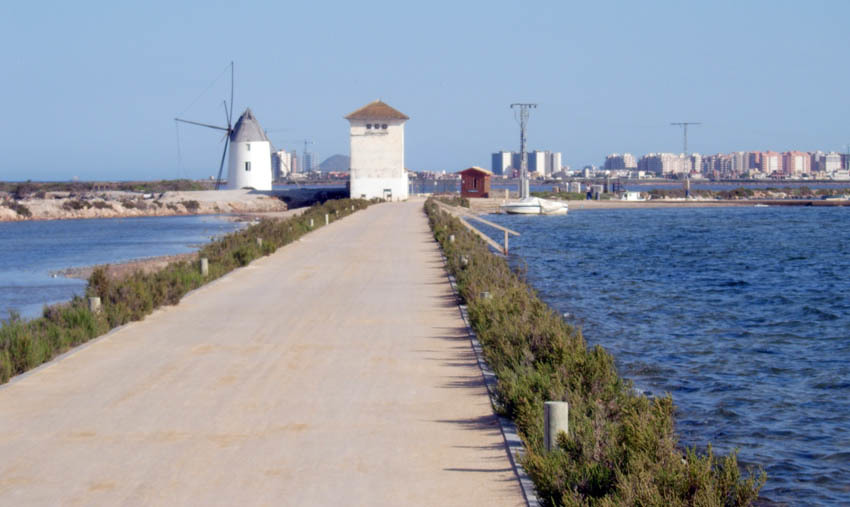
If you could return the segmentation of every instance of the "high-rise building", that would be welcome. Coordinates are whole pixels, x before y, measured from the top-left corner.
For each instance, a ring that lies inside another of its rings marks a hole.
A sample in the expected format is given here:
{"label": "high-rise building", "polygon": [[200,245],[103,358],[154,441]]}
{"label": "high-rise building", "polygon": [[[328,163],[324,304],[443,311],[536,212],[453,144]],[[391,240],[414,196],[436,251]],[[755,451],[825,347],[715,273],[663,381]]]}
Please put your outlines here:
{"label": "high-rise building", "polygon": [[761,161],[760,168],[761,172],[770,175],[776,173],[780,173],[782,170],[782,157],[780,153],[770,151],[760,153],[761,157],[760,156]]}
{"label": "high-rise building", "polygon": [[634,156],[630,153],[625,153],[621,155],[617,153],[607,155],[602,168],[609,170],[626,169],[637,169],[637,162]]}
{"label": "high-rise building", "polygon": [[278,150],[272,153],[272,166],[274,177],[277,180],[285,178],[291,174],[292,172],[293,153],[282,150]]}
{"label": "high-rise building", "polygon": [[550,176],[561,171],[562,167],[562,156],[561,152],[550,152],[547,163],[547,176]]}
{"label": "high-rise building", "polygon": [[492,154],[491,170],[496,175],[502,175],[509,174],[512,167],[512,153],[507,151],[500,151]]}
{"label": "high-rise building", "polygon": [[304,172],[315,171],[319,171],[319,165],[318,154],[315,152],[303,152],[303,161],[302,166]]}
{"label": "high-rise building", "polygon": [[691,159],[685,158],[684,154],[662,153],[650,153],[642,156],[638,163],[638,170],[655,173],[657,175],[672,175],[688,173],[691,167]]}
{"label": "high-rise building", "polygon": [[782,171],[784,175],[791,177],[799,177],[810,172],[810,166],[811,158],[808,153],[797,151],[789,151],[782,154]]}
{"label": "high-rise building", "polygon": [[732,155],[730,176],[735,177],[740,177],[750,171],[750,160],[749,153],[745,152],[736,152],[730,155]]}
{"label": "high-rise building", "polygon": [[[550,176],[554,173],[560,171],[562,166],[562,156],[560,152],[555,152],[535,150],[526,153],[527,159],[527,168],[529,173],[535,176]],[[521,155],[517,152],[509,152],[501,151],[492,154],[491,165],[493,174],[508,174],[513,171],[519,171],[521,167]]]}
{"label": "high-rise building", "polygon": [[536,150],[528,153],[528,169],[529,173],[533,173],[537,176],[546,176],[546,170],[547,152]]}
{"label": "high-rise building", "polygon": [[824,156],[824,172],[831,173],[842,168],[841,161],[841,155],[836,152],[830,152]]}

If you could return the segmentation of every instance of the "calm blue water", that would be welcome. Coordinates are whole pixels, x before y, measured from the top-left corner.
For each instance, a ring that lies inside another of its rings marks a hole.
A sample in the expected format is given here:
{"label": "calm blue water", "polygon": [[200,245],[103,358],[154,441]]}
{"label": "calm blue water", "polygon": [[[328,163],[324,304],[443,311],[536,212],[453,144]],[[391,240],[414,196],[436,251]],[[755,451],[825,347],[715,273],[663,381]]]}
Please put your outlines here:
{"label": "calm blue water", "polygon": [[677,409],[677,428],[685,444],[702,447],[709,442],[723,452],[738,447],[742,464],[763,464],[769,476],[763,497],[796,505],[850,505],[850,223],[850,208],[763,208],[671,209],[573,211],[563,217],[530,217],[495,215],[488,217],[523,234],[511,240],[513,262],[527,265],[528,279],[546,301],[583,329],[587,342],[602,345],[615,355],[621,373],[635,382],[635,387],[649,394],[672,393]]}
{"label": "calm blue water", "polygon": [[148,217],[113,219],[65,220],[0,223],[0,319],[8,318],[10,309],[17,311],[24,317],[40,316],[43,305],[69,300],[75,295],[83,294],[87,282],[51,276],[51,272],[71,267],[110,263],[155,256],[191,252],[211,238],[239,228],[241,224],[213,216],[178,216],[174,217]]}

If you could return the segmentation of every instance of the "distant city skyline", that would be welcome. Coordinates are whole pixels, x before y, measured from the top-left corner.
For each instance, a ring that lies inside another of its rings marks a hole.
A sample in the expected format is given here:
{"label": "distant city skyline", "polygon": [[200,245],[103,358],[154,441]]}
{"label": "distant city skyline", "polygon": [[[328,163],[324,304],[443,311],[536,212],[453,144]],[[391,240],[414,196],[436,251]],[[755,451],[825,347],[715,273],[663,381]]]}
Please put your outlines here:
{"label": "distant city skyline", "polygon": [[[229,96],[228,62],[236,62],[235,111],[251,107],[276,148],[301,154],[304,139],[312,139],[315,153],[348,154],[348,129],[343,116],[378,97],[408,113],[404,155],[409,170],[457,171],[474,165],[488,167],[493,150],[519,151],[519,132],[509,104],[525,100],[537,103],[528,124],[529,149],[561,151],[563,166],[599,165],[607,153],[680,152],[683,132],[669,123],[686,120],[703,122],[689,130],[688,152],[730,153],[749,149],[842,152],[850,141],[850,103],[845,92],[850,70],[844,63],[850,35],[846,27],[850,3],[837,1],[680,3],[671,1],[590,3],[432,2],[423,5],[391,2],[285,4],[258,1],[251,7],[193,1],[175,4],[154,0],[145,4],[4,3],[0,8],[0,42],[10,49],[0,90],[7,100],[0,132],[5,148],[0,167],[0,180],[24,180],[204,178],[216,174],[222,146],[216,132],[173,124],[177,115],[215,124],[223,122],[222,100]],[[792,36],[783,26],[811,27]],[[513,62],[522,62],[521,80],[514,77]],[[378,20],[380,33],[365,29]]]}

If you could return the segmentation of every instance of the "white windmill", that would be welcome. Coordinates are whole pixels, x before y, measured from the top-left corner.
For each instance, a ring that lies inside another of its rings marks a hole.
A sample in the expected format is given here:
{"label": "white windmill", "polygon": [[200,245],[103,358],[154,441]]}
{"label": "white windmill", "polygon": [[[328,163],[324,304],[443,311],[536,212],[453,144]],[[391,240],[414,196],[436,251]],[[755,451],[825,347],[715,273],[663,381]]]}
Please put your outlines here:
{"label": "white windmill", "polygon": [[242,114],[236,124],[232,125],[233,101],[233,62],[231,62],[231,87],[230,106],[225,100],[224,105],[227,123],[225,127],[177,118],[175,121],[221,130],[226,133],[224,149],[222,153],[216,184],[216,190],[220,189],[224,160],[230,147],[230,152],[228,173],[226,189],[234,189],[251,188],[257,190],[272,191],[271,143],[249,108]]}

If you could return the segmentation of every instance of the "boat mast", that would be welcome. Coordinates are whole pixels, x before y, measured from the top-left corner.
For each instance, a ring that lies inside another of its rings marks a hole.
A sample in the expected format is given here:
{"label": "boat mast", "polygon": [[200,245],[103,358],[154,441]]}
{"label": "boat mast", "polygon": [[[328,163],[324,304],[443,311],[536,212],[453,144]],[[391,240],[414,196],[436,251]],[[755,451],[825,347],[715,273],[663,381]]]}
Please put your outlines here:
{"label": "boat mast", "polygon": [[515,115],[517,120],[521,127],[520,152],[520,187],[519,189],[520,199],[525,199],[530,197],[528,174],[526,146],[526,127],[529,116],[529,109],[536,108],[538,104],[530,103],[514,103],[509,107],[516,110]]}

